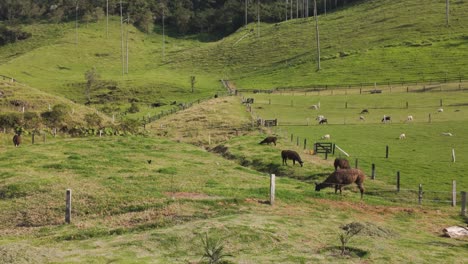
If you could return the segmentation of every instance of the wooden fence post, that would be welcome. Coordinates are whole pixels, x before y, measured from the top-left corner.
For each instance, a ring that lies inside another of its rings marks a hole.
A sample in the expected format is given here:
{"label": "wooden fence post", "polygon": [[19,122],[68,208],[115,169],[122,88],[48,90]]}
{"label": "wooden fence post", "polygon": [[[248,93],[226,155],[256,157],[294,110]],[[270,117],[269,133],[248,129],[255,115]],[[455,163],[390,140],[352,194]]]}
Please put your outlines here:
{"label": "wooden fence post", "polygon": [[452,182],[452,207],[455,207],[456,205],[456,182],[454,179]]}
{"label": "wooden fence post", "polygon": [[297,135],[296,140],[296,146],[299,146],[299,138]]}
{"label": "wooden fence post", "polygon": [[35,134],[33,131],[32,136],[32,144],[34,144],[35,138]]}
{"label": "wooden fence post", "polygon": [[66,206],[65,217],[65,221],[68,225],[71,221],[71,209],[72,193],[71,189],[67,189],[66,192]]}
{"label": "wooden fence post", "polygon": [[429,114],[429,123],[431,123],[431,114]]}
{"label": "wooden fence post", "polygon": [[409,103],[407,101],[406,103],[406,109],[410,108],[409,107]]}
{"label": "wooden fence post", "polygon": [[271,174],[270,181],[270,205],[274,205],[275,195],[275,174]]}
{"label": "wooden fence post", "polygon": [[442,107],[443,106],[443,102],[441,98],[440,100],[440,106]]}
{"label": "wooden fence post", "polygon": [[419,184],[418,199],[418,204],[421,205],[422,203],[423,192],[422,188],[422,184]]}
{"label": "wooden fence post", "polygon": [[307,144],[307,140],[305,137],[304,142],[304,151],[306,148]]}
{"label": "wooden fence post", "polygon": [[452,149],[452,162],[456,163],[455,162],[456,160],[455,155],[455,151],[456,150]]}
{"label": "wooden fence post", "polygon": [[291,134],[291,142],[293,142],[293,134]]}
{"label": "wooden fence post", "polygon": [[358,158],[356,158],[355,161],[355,167],[357,170],[358,166]]}
{"label": "wooden fence post", "polygon": [[372,166],[371,179],[375,179],[375,165],[373,162]]}
{"label": "wooden fence post", "polygon": [[387,144],[386,149],[386,156],[385,156],[388,160],[389,152],[389,147]]}
{"label": "wooden fence post", "polygon": [[400,192],[400,171],[397,171],[397,184],[396,189],[397,187],[397,192]]}
{"label": "wooden fence post", "polygon": [[467,216],[467,211],[466,207],[467,201],[467,196],[465,191],[462,191],[461,194],[461,215],[463,216]]}
{"label": "wooden fence post", "polygon": [[43,136],[43,141],[45,144],[46,140],[46,133],[44,133]]}

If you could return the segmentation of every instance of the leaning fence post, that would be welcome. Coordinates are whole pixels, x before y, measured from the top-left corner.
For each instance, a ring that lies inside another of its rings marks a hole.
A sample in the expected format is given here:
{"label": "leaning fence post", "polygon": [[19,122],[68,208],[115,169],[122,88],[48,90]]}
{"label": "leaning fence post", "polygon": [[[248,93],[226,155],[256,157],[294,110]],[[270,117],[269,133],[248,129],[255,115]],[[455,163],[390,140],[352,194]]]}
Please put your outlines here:
{"label": "leaning fence post", "polygon": [[456,182],[454,179],[452,182],[452,207],[455,207],[456,205]]}
{"label": "leaning fence post", "polygon": [[65,218],[65,222],[69,224],[71,221],[71,205],[72,193],[71,189],[67,189],[66,192],[66,205]]}
{"label": "leaning fence post", "polygon": [[461,194],[461,215],[463,216],[467,216],[467,211],[466,207],[467,201],[467,196],[465,191],[462,191]]}
{"label": "leaning fence post", "polygon": [[372,167],[371,179],[375,179],[375,165],[373,162]]}
{"label": "leaning fence post", "polygon": [[400,192],[400,171],[397,171],[397,184],[396,189],[397,187],[397,192]]}
{"label": "leaning fence post", "polygon": [[422,203],[422,199],[423,193],[422,188],[422,184],[419,184],[418,200],[418,204],[421,205]]}
{"label": "leaning fence post", "polygon": [[270,181],[270,205],[273,205],[274,204],[275,196],[275,174],[271,174]]}

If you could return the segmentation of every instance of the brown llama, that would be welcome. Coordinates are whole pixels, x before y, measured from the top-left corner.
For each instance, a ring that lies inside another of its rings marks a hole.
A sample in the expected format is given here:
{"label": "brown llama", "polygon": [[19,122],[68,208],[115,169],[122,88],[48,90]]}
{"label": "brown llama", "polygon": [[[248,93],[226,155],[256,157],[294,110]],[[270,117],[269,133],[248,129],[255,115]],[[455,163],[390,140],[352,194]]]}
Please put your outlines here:
{"label": "brown llama", "polygon": [[281,153],[282,159],[282,163],[283,165],[287,165],[287,159],[293,160],[293,164],[294,166],[296,161],[300,164],[301,168],[303,166],[303,162],[300,157],[298,153],[296,151],[290,150],[283,150]]}
{"label": "brown llama", "polygon": [[335,194],[339,190],[341,195],[342,191],[342,187],[349,184],[356,183],[360,191],[361,195],[361,199],[363,198],[364,190],[363,183],[366,177],[362,171],[358,169],[340,169],[330,174],[330,175],[325,181],[319,184],[316,183],[315,191],[319,191],[324,188],[335,186]]}
{"label": "brown llama", "polygon": [[351,168],[348,160],[344,158],[336,158],[334,162],[334,166],[335,170],[336,171],[338,167],[341,169],[349,169]]}
{"label": "brown llama", "polygon": [[275,147],[276,145],[277,137],[271,136],[269,136],[267,137],[258,144],[267,144],[269,145],[270,143],[274,143]]}
{"label": "brown llama", "polygon": [[16,148],[17,147],[21,144],[21,135],[19,134],[15,134],[13,138],[13,142]]}

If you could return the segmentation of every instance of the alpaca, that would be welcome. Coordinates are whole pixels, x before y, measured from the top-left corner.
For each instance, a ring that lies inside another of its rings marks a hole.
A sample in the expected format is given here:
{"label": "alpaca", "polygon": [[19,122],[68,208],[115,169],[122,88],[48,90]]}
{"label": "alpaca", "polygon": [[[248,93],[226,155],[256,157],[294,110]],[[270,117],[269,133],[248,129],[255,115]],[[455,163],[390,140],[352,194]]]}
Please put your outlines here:
{"label": "alpaca", "polygon": [[285,165],[287,165],[287,159],[293,160],[293,165],[295,165],[295,163],[297,160],[301,167],[303,166],[303,162],[300,157],[298,153],[296,151],[290,150],[283,150],[281,153],[282,160],[282,164]]}
{"label": "alpaca", "polygon": [[326,118],[322,119],[319,121],[319,124],[323,124],[327,123],[328,125],[328,122]]}
{"label": "alpaca", "polygon": [[276,145],[277,137],[272,136],[268,136],[270,137],[267,137],[258,144],[267,144],[269,145],[270,143],[274,143],[275,147]]}
{"label": "alpaca", "polygon": [[336,158],[334,162],[335,172],[339,166],[340,169],[349,169],[351,168],[348,160],[344,158]]}
{"label": "alpaca", "polygon": [[358,169],[340,169],[330,174],[330,175],[325,181],[319,184],[317,182],[315,190],[319,191],[324,188],[335,186],[335,194],[339,190],[341,195],[342,191],[342,187],[349,184],[356,183],[360,191],[361,195],[361,199],[363,198],[364,190],[363,183],[366,177],[362,171]]}
{"label": "alpaca", "polygon": [[13,142],[16,148],[17,147],[21,144],[21,135],[19,134],[15,134],[13,138]]}

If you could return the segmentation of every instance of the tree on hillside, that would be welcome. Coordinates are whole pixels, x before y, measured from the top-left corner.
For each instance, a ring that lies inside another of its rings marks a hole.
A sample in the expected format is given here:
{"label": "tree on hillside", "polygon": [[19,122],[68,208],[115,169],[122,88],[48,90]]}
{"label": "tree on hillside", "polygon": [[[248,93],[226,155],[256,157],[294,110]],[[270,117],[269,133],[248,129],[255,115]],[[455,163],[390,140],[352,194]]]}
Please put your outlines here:
{"label": "tree on hillside", "polygon": [[90,103],[91,100],[90,95],[92,87],[100,77],[100,76],[95,67],[94,67],[90,70],[86,71],[85,75],[86,83],[85,95],[87,99],[87,103]]}

